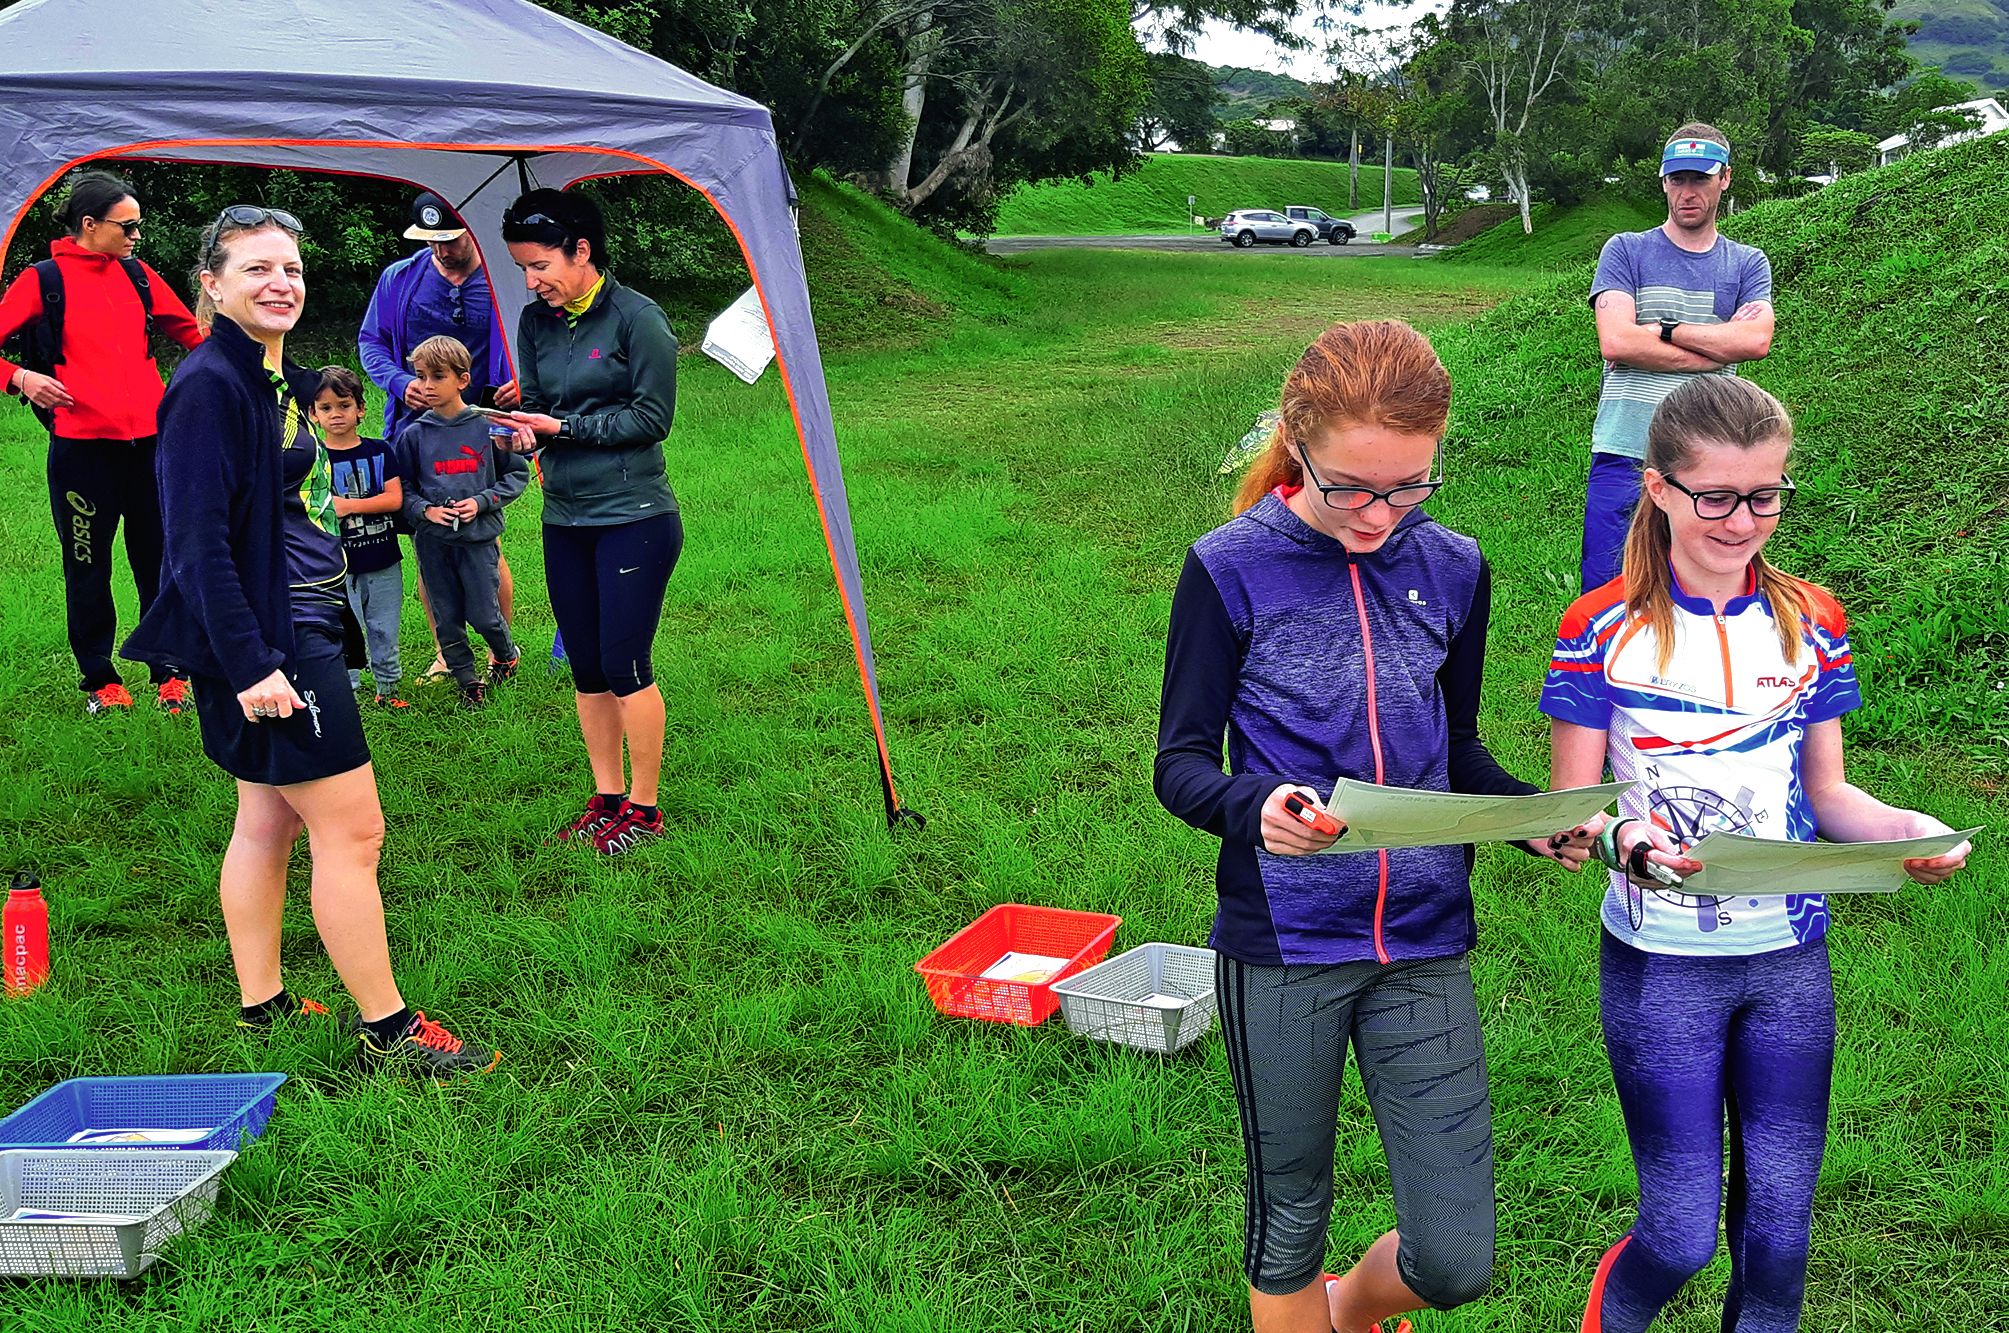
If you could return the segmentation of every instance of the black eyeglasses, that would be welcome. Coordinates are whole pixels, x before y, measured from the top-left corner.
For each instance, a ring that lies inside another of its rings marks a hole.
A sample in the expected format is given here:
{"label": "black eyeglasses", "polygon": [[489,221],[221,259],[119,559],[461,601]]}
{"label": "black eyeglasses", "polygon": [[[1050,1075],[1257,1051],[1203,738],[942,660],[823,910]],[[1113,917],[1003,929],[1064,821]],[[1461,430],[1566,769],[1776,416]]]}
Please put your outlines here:
{"label": "black eyeglasses", "polygon": [[1712,521],[1726,519],[1734,514],[1739,505],[1747,505],[1753,517],[1775,517],[1781,514],[1789,496],[1796,488],[1790,478],[1783,478],[1780,485],[1759,488],[1749,493],[1720,489],[1695,491],[1671,475],[1663,474],[1664,481],[1688,497],[1698,518]]}
{"label": "black eyeglasses", "polygon": [[141,219],[121,220],[115,220],[100,218],[89,219],[102,225],[114,226],[120,228],[126,238],[130,239],[136,237],[139,233],[143,224]]}
{"label": "black eyeglasses", "polygon": [[1444,478],[1440,475],[1427,481],[1405,484],[1382,492],[1363,487],[1327,485],[1318,479],[1305,448],[1300,442],[1297,446],[1307,482],[1318,491],[1326,505],[1338,510],[1351,511],[1365,509],[1377,500],[1382,500],[1395,510],[1413,508],[1425,502],[1442,486]]}
{"label": "black eyeglasses", "polygon": [[466,307],[464,286],[459,284],[449,285],[450,318],[455,327],[464,328],[468,326],[468,319]]}
{"label": "black eyeglasses", "polygon": [[241,228],[259,227],[269,222],[296,235],[304,234],[304,227],[296,216],[283,210],[266,208],[262,206],[239,204],[225,207],[218,216],[217,226],[229,225]]}

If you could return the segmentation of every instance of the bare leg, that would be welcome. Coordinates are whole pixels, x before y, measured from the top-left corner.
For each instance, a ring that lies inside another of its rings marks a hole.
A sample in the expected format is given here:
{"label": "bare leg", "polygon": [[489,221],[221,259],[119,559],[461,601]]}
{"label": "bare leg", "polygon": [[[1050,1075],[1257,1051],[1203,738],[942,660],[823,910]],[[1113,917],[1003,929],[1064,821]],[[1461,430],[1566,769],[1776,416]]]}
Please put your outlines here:
{"label": "bare leg", "polygon": [[594,694],[575,693],[582,736],[585,742],[598,793],[626,792],[622,747],[623,713],[621,701],[611,691]]}
{"label": "bare leg", "polygon": [[438,640],[437,625],[422,575],[415,579],[418,593],[427,623],[429,636],[435,651],[432,664],[421,674],[427,676],[446,673],[446,668]]}
{"label": "bare leg", "polygon": [[1400,1274],[1398,1264],[1399,1236],[1393,1229],[1378,1237],[1358,1263],[1333,1286],[1330,1308],[1332,1327],[1340,1333],[1365,1333],[1374,1323],[1394,1315],[1423,1308],[1428,1304],[1407,1287]]}
{"label": "bare leg", "polygon": [[631,798],[636,804],[650,806],[657,804],[658,788],[665,734],[665,705],[660,689],[653,683],[645,689],[619,699],[621,723],[627,744],[629,763],[632,775]]}
{"label": "bare leg", "polygon": [[[510,628],[513,636],[513,578],[505,556],[498,555],[499,587],[498,604],[505,627]],[[488,655],[490,667],[496,666],[499,661],[491,648]]]}
{"label": "bare leg", "polygon": [[1250,1289],[1250,1306],[1254,1333],[1332,1333],[1324,1282],[1322,1276],[1298,1291],[1284,1295],[1271,1295]]}
{"label": "bare leg", "polygon": [[222,862],[219,895],[242,1004],[248,1007],[272,998],[282,989],[280,958],[281,929],[289,854],[303,827],[299,818],[276,787],[238,780],[239,803],[231,839]]}
{"label": "bare leg", "polygon": [[365,1021],[377,1021],[404,1007],[392,971],[377,875],[384,827],[372,766],[365,765],[347,773],[279,789],[307,827],[312,864],[312,901],[316,927],[329,958]]}

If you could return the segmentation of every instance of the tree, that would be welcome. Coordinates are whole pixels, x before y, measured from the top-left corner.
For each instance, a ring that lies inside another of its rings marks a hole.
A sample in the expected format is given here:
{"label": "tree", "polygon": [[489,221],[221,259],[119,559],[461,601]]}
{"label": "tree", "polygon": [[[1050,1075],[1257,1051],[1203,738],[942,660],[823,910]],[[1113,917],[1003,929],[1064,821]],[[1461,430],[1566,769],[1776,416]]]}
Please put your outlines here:
{"label": "tree", "polygon": [[1452,0],[1447,27],[1460,43],[1462,64],[1478,90],[1487,117],[1496,164],[1519,203],[1524,233],[1532,233],[1529,160],[1537,127],[1536,112],[1563,82],[1572,54],[1572,43],[1590,15],[1590,0]]}
{"label": "tree", "polygon": [[1448,167],[1481,144],[1484,127],[1479,107],[1471,99],[1458,48],[1446,39],[1437,16],[1425,15],[1412,29],[1399,50],[1403,60],[1397,71],[1396,98],[1390,116],[1390,130],[1405,148],[1416,171],[1423,208],[1425,240],[1435,239],[1446,200],[1446,190],[1455,177]]}
{"label": "tree", "polygon": [[1968,131],[1980,121],[1978,115],[1971,110],[1955,110],[1957,104],[1975,99],[1978,92],[1971,83],[1946,77],[1936,67],[1922,71],[1898,90],[1892,101],[1891,122],[1895,132],[1905,134],[1912,152],[1929,149],[1958,134]]}
{"label": "tree", "polygon": [[1802,134],[1798,164],[1803,173],[1810,174],[1823,170],[1837,179],[1850,172],[1866,169],[1874,164],[1876,138],[1865,132],[1815,125]]}
{"label": "tree", "polygon": [[1142,149],[1155,152],[1171,140],[1188,150],[1209,148],[1219,127],[1218,107],[1222,99],[1207,65],[1174,53],[1150,53],[1145,56],[1148,88],[1143,114],[1139,122],[1139,138]]}

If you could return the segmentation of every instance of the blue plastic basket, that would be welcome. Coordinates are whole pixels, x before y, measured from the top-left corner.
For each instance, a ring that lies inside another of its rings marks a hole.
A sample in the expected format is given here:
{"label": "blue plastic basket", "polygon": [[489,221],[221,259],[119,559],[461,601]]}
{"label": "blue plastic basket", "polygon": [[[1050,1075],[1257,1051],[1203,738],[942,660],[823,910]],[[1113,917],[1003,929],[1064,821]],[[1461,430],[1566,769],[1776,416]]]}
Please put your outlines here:
{"label": "blue plastic basket", "polygon": [[150,1145],[164,1151],[238,1151],[261,1135],[274,1109],[277,1089],[288,1077],[281,1073],[77,1078],[58,1083],[0,1122],[0,1148],[66,1148],[89,1151],[99,1146],[131,1148],[133,1144],[80,1145],[69,1141],[81,1131],[120,1128],[205,1129],[211,1132],[194,1142]]}

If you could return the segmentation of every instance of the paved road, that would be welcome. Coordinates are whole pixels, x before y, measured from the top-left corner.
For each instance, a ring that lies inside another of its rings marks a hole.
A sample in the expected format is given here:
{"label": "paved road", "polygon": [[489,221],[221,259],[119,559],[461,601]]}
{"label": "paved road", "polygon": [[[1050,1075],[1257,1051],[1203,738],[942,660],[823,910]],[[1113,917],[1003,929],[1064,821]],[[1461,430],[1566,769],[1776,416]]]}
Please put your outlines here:
{"label": "paved road", "polygon": [[[1221,241],[1215,231],[1196,231],[1185,235],[1022,236],[990,238],[985,247],[990,254],[1007,255],[1052,248],[1148,249],[1178,252],[1265,253],[1290,247],[1260,245],[1243,252]],[[1304,253],[1329,257],[1412,257],[1418,253],[1414,246],[1375,245],[1364,238],[1381,229],[1383,213],[1379,209],[1350,218],[1359,234],[1353,242],[1337,246],[1315,242]],[[1422,209],[1406,207],[1395,209],[1393,234],[1398,235],[1420,224]]]}

